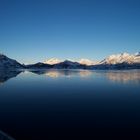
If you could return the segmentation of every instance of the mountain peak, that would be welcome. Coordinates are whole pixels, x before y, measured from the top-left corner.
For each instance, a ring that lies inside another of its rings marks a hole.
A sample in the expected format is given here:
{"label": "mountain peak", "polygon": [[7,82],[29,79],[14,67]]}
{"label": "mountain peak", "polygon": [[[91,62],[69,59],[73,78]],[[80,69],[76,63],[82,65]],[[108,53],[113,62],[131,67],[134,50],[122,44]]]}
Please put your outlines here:
{"label": "mountain peak", "polygon": [[66,63],[70,63],[74,61],[72,61],[67,59],[63,62]]}
{"label": "mountain peak", "polygon": [[130,55],[129,53],[125,52],[120,54],[122,55],[120,56],[126,57]]}
{"label": "mountain peak", "polygon": [[66,60],[62,62],[62,63],[70,65],[75,65],[76,63],[76,65],[80,63],[70,60]]}
{"label": "mountain peak", "polygon": [[7,58],[7,56],[1,53],[0,54],[0,59],[5,58]]}
{"label": "mountain peak", "polygon": [[95,65],[97,62],[84,58],[80,59],[78,62],[81,64],[89,66],[91,65]]}
{"label": "mountain peak", "polygon": [[56,58],[52,58],[50,59],[49,59],[45,61],[44,60],[44,64],[48,64],[52,65],[57,64],[61,62],[62,61]]}
{"label": "mountain peak", "polygon": [[22,65],[15,60],[11,59],[6,56],[2,54],[0,54],[0,70],[1,68],[3,69],[7,68],[5,69],[10,68],[21,68],[24,66]]}
{"label": "mountain peak", "polygon": [[135,63],[139,63],[140,61],[140,60],[138,57],[136,60],[136,57],[140,55],[139,53],[136,55],[137,54],[133,55],[132,55],[128,53],[120,53],[122,54],[117,54],[111,55],[103,60],[103,61],[100,62],[100,64],[115,64],[126,63],[130,64]]}

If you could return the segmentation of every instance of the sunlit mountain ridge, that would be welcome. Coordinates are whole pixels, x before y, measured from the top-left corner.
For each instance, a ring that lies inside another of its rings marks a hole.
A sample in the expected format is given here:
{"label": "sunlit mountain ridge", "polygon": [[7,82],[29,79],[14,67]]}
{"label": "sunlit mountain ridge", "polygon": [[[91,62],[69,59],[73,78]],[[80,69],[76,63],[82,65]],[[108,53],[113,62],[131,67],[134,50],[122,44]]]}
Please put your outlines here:
{"label": "sunlit mountain ridge", "polygon": [[[73,62],[79,62],[77,63],[89,66],[91,65],[106,64],[115,64],[126,63],[131,64],[136,63],[140,63],[140,52],[138,52],[134,54],[130,54],[125,52],[126,53],[116,54],[111,55],[100,61],[96,61],[90,60],[86,58],[81,58],[81,59],[77,61],[76,59],[75,61],[69,60]],[[50,58],[52,59],[48,59],[42,63],[53,65],[56,64],[58,64],[65,61],[65,60],[63,61],[57,58]]]}
{"label": "sunlit mountain ridge", "polygon": [[111,55],[103,60],[103,61],[100,62],[100,64],[115,64],[126,63],[131,64],[136,63],[140,63],[140,52],[139,52],[135,54],[124,53],[113,55]]}

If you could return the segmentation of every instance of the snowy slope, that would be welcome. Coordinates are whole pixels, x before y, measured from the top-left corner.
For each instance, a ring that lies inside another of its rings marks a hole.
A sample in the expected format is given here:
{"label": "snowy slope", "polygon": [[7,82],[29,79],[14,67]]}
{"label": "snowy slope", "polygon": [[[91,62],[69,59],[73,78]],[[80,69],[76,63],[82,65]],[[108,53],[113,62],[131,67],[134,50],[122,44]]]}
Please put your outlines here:
{"label": "snowy slope", "polygon": [[92,65],[98,64],[99,63],[88,59],[80,59],[78,62],[78,63],[89,66]]}
{"label": "snowy slope", "polygon": [[53,58],[49,59],[45,61],[44,60],[44,64],[48,64],[52,65],[57,64],[61,62],[62,62],[62,61],[56,58]]}
{"label": "snowy slope", "polygon": [[131,64],[140,63],[140,53],[133,54],[123,53],[121,54],[111,55],[103,60],[103,61],[100,62],[100,64],[117,64],[126,63]]}

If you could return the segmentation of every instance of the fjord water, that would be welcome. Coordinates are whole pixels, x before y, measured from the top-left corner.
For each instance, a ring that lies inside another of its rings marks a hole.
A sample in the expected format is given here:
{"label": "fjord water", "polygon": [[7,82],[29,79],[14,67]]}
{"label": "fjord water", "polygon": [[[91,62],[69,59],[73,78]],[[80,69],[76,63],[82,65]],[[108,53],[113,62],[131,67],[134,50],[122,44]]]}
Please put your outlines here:
{"label": "fjord water", "polygon": [[39,140],[66,139],[77,140],[83,138],[87,140],[90,139],[103,139],[107,138],[116,139],[124,139],[131,138],[135,139],[140,138],[139,130],[140,130],[140,70],[108,71],[99,71],[77,70],[31,70],[22,72],[18,71],[1,71],[0,74],[0,130],[8,134],[17,140]]}

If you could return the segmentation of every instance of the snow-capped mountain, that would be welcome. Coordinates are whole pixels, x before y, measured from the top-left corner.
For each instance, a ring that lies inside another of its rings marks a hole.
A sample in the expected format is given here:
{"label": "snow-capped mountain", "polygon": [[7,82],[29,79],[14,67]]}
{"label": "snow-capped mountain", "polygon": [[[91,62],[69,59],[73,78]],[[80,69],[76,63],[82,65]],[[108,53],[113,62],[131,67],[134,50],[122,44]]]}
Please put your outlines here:
{"label": "snow-capped mountain", "polygon": [[[51,58],[53,59],[48,60],[44,63],[41,64],[43,65],[39,65],[39,68],[47,68],[64,69],[135,69],[133,68],[138,69],[140,68],[140,54],[139,52],[134,54],[123,53],[119,54],[111,55],[103,60],[99,62],[94,61],[87,59],[81,59],[78,61],[70,60],[60,61],[60,60],[56,58]],[[38,65],[37,66],[38,68]]]}
{"label": "snow-capped mountain", "polygon": [[88,59],[80,59],[78,62],[78,63],[89,66],[92,65],[98,64],[99,63]]}
{"label": "snow-capped mountain", "polygon": [[[69,60],[65,60],[71,62],[76,62],[82,65],[86,65],[89,66],[90,65],[94,65],[98,63],[96,62],[91,60],[84,58],[86,59],[80,59],[79,61]],[[65,62],[61,60],[56,58],[52,58],[50,59],[49,59],[43,62],[44,64],[48,64],[53,65],[58,64],[62,62]]]}
{"label": "snow-capped mountain", "polygon": [[57,64],[61,62],[62,62],[62,61],[56,58],[53,58],[49,59],[45,61],[44,60],[44,64],[48,64],[52,65]]}
{"label": "snow-capped mountain", "polygon": [[111,55],[103,60],[104,61],[102,61],[98,64],[114,64],[112,65],[124,63],[131,64],[140,63],[140,53],[133,54],[123,53],[121,54]]}
{"label": "snow-capped mountain", "polygon": [[13,68],[23,68],[23,65],[22,65],[18,62],[15,60],[11,59],[6,56],[2,54],[0,54],[0,69],[3,69],[8,68],[6,69]]}

